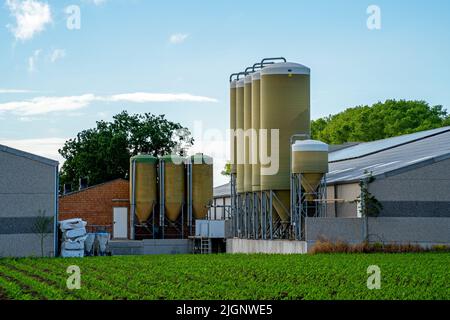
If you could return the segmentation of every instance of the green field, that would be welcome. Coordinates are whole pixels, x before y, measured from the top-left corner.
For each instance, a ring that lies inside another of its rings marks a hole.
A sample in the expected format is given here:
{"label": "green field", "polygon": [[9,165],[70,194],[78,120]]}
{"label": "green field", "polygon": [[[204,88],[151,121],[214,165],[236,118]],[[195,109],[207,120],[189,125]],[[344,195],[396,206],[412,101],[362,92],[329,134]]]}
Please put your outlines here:
{"label": "green field", "polygon": [[[424,254],[343,254],[282,256],[276,255],[183,255],[120,257],[105,257],[78,259],[0,259],[0,299],[261,299],[450,299],[450,253],[426,253]],[[67,290],[66,281],[69,275],[65,271],[69,265],[78,265],[81,270],[81,290]],[[367,285],[367,267],[375,264],[381,268],[381,290],[368,290]]]}

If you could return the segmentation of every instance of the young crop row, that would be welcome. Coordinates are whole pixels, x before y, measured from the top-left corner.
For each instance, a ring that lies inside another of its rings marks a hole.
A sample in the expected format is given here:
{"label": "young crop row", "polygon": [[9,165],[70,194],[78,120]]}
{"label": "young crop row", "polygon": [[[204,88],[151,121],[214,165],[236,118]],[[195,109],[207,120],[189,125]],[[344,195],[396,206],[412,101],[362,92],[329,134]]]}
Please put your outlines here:
{"label": "young crop row", "polygon": [[[105,257],[78,259],[38,259],[0,260],[0,296],[12,299],[437,299],[450,299],[448,284],[450,280],[450,253],[428,253],[426,254],[369,254],[293,255],[289,256],[271,255],[183,255],[116,257]],[[81,273],[81,290],[69,290],[65,284],[69,275],[66,271],[70,265],[79,266]],[[369,290],[367,286],[368,267],[373,265],[378,266],[381,272],[381,289]]]}

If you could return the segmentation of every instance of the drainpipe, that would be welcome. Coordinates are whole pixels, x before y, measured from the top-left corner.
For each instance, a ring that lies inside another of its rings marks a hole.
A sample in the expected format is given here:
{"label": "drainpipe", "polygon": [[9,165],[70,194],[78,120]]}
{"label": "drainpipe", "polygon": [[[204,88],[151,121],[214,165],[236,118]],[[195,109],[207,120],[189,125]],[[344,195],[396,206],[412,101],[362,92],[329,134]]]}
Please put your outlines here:
{"label": "drainpipe", "polygon": [[135,240],[135,212],[136,208],[135,199],[135,184],[136,160],[132,160],[131,171],[130,175],[131,175],[130,183],[131,183],[131,203],[130,222],[130,240]]}
{"label": "drainpipe", "polygon": [[59,166],[58,164],[55,168],[55,189],[54,218],[54,257],[58,257],[59,255],[59,250],[58,233],[59,235],[58,228],[58,215],[59,205],[58,207],[59,201]]}

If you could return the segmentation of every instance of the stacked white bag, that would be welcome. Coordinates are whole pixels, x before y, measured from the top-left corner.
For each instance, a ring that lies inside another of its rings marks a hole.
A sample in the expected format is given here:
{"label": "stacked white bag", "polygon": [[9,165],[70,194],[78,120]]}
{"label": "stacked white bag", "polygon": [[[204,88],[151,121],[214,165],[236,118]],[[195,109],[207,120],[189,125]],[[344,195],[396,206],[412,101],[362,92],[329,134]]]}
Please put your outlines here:
{"label": "stacked white bag", "polygon": [[61,257],[65,258],[70,257],[84,257],[85,243],[87,238],[86,229],[87,222],[86,222],[79,218],[75,219],[65,220],[60,222],[60,228],[62,232],[63,242],[61,248]]}

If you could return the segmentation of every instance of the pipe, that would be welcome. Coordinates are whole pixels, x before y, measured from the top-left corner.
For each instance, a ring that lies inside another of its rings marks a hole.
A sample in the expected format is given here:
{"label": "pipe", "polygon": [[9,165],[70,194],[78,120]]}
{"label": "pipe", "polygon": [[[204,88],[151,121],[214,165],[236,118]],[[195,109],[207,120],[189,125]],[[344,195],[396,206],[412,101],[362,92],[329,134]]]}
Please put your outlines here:
{"label": "pipe", "polygon": [[231,82],[233,81],[233,77],[236,76],[236,80],[239,80],[241,75],[244,75],[245,77],[246,73],[244,72],[237,72],[239,73],[234,73],[230,75],[229,80]]}
{"label": "pipe", "polygon": [[276,57],[272,58],[265,58],[261,60],[261,64],[262,64],[268,61],[271,61],[284,60],[282,61],[286,63],[287,62],[286,58],[282,57]]}
{"label": "pipe", "polygon": [[265,62],[263,63],[255,63],[252,68],[253,68],[253,72],[255,72],[255,69],[261,69],[268,65],[274,64],[274,62]]}
{"label": "pipe", "polygon": [[132,177],[131,178],[132,183],[131,186],[131,205],[130,222],[130,238],[131,240],[135,240],[135,224],[136,204],[136,197],[135,193],[136,193],[135,187],[136,179],[136,159],[132,160],[131,173]]}
{"label": "pipe", "polygon": [[58,257],[59,253],[59,241],[58,237],[59,233],[58,226],[58,215],[59,187],[59,166],[58,164],[55,168],[55,203],[54,224],[54,257]]}
{"label": "pipe", "polygon": [[232,82],[234,76],[238,76],[240,74],[238,73],[232,73],[229,78],[229,82]]}

